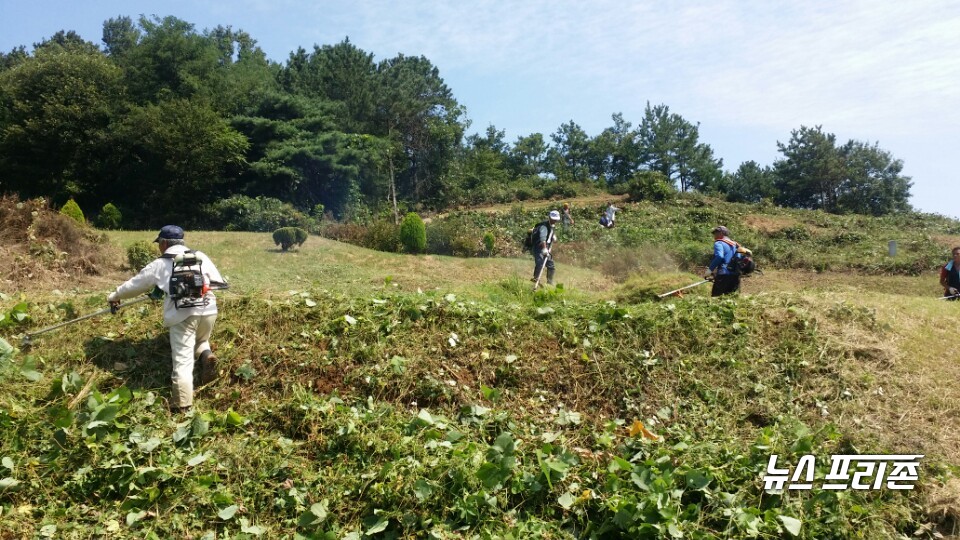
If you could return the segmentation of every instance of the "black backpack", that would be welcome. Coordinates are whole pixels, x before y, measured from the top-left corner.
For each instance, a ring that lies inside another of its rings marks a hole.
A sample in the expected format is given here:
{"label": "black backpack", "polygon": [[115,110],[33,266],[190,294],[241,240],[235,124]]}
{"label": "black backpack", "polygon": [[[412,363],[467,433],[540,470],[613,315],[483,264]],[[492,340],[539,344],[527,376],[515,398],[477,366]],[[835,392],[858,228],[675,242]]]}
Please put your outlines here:
{"label": "black backpack", "polygon": [[532,228],[528,230],[525,236],[523,243],[524,248],[527,250],[533,251],[534,247],[534,237],[535,233],[541,226],[545,225],[549,225],[549,221],[544,221],[538,223]]}
{"label": "black backpack", "polygon": [[170,259],[173,264],[173,270],[169,284],[169,294],[177,309],[209,305],[209,299],[206,294],[211,289],[205,282],[202,272],[202,262],[191,249],[181,254],[164,254],[163,258]]}
{"label": "black backpack", "polygon": [[756,264],[752,256],[752,251],[736,242],[727,238],[722,240],[736,250],[729,264],[742,275],[748,275],[756,271]]}

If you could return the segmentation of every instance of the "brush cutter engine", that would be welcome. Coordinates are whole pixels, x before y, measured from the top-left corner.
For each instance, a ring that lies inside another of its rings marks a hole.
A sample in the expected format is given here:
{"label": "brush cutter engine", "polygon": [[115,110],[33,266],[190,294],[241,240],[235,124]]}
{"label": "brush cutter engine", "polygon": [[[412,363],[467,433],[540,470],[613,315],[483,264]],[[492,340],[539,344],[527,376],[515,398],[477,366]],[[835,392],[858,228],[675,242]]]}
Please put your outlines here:
{"label": "brush cutter engine", "polygon": [[208,306],[210,299],[206,296],[210,289],[202,273],[202,262],[193,251],[188,250],[184,254],[165,256],[173,261],[173,270],[169,284],[169,291],[171,299],[177,309],[204,306]]}

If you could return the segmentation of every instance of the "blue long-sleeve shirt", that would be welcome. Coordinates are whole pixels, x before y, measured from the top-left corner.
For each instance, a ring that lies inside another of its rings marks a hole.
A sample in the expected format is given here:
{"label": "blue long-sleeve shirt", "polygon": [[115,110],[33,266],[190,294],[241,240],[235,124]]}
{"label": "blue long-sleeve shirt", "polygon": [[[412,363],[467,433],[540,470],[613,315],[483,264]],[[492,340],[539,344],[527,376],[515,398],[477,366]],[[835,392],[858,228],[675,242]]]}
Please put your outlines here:
{"label": "blue long-sleeve shirt", "polygon": [[714,254],[708,268],[711,272],[719,268],[718,274],[722,275],[735,273],[729,270],[728,266],[736,253],[736,247],[727,243],[722,240],[716,240],[714,244]]}

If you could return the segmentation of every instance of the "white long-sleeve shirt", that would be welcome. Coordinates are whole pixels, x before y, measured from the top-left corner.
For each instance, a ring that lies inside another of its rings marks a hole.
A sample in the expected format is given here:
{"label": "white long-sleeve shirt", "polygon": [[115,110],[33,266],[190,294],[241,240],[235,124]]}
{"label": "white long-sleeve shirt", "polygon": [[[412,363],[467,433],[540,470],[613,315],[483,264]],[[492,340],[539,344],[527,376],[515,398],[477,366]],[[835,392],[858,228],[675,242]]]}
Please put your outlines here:
{"label": "white long-sleeve shirt", "polygon": [[[154,287],[158,287],[166,293],[164,300],[164,326],[169,327],[177,324],[194,315],[208,315],[217,314],[218,310],[215,297],[212,291],[208,292],[206,296],[209,300],[208,305],[177,309],[170,296],[169,285],[173,270],[173,259],[160,257],[153,261],[141,270],[138,274],[117,287],[113,299],[120,300],[132,298],[152,291]],[[212,261],[203,252],[195,251],[195,255],[202,264],[201,268],[205,283],[209,285],[212,282],[224,283],[225,281]],[[175,245],[170,247],[164,252],[165,256],[180,255],[188,251],[188,247],[181,245]]]}

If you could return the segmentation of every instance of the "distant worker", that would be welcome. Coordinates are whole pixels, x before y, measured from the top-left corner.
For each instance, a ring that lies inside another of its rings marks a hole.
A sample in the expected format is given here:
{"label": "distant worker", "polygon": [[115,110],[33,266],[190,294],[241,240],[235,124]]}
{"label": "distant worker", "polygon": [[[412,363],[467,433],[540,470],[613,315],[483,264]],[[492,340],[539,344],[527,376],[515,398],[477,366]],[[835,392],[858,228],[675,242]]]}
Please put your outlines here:
{"label": "distant worker", "polygon": [[569,203],[564,203],[562,209],[561,222],[562,220],[562,228],[564,235],[564,239],[569,238],[569,230],[572,225],[574,225],[574,219],[572,216],[570,208]]}
{"label": "distant worker", "polygon": [[729,230],[724,226],[718,226],[711,231],[714,238],[713,257],[709,265],[709,272],[704,278],[713,281],[711,296],[715,297],[736,292],[740,289],[740,271],[735,260],[738,244],[729,238]]}
{"label": "distant worker", "polygon": [[189,250],[184,243],[184,231],[177,225],[167,225],[161,229],[156,239],[161,256],[150,263],[135,276],[119,286],[106,298],[112,307],[117,307],[121,300],[135,297],[157,288],[165,294],[163,309],[163,325],[168,327],[172,358],[172,389],[170,405],[171,412],[188,412],[193,404],[193,383],[195,359],[199,359],[199,379],[201,384],[207,384],[217,377],[217,359],[211,350],[209,342],[218,313],[217,303],[210,286],[225,288],[226,284],[213,262],[202,252]]}
{"label": "distant worker", "polygon": [[944,288],[944,297],[951,301],[960,299],[960,247],[954,247],[952,250],[952,260],[948,262],[941,268],[940,275],[940,283]]}
{"label": "distant worker", "polygon": [[561,219],[560,212],[553,210],[549,212],[547,220],[537,224],[532,232],[532,247],[535,263],[533,278],[534,288],[538,287],[544,268],[546,268],[546,273],[547,283],[552,285],[555,272],[555,266],[552,258],[551,249],[555,239],[555,226]]}
{"label": "distant worker", "polygon": [[613,228],[615,223],[615,213],[621,209],[611,204],[606,208],[604,213],[600,219],[600,224],[604,227],[608,229]]}

